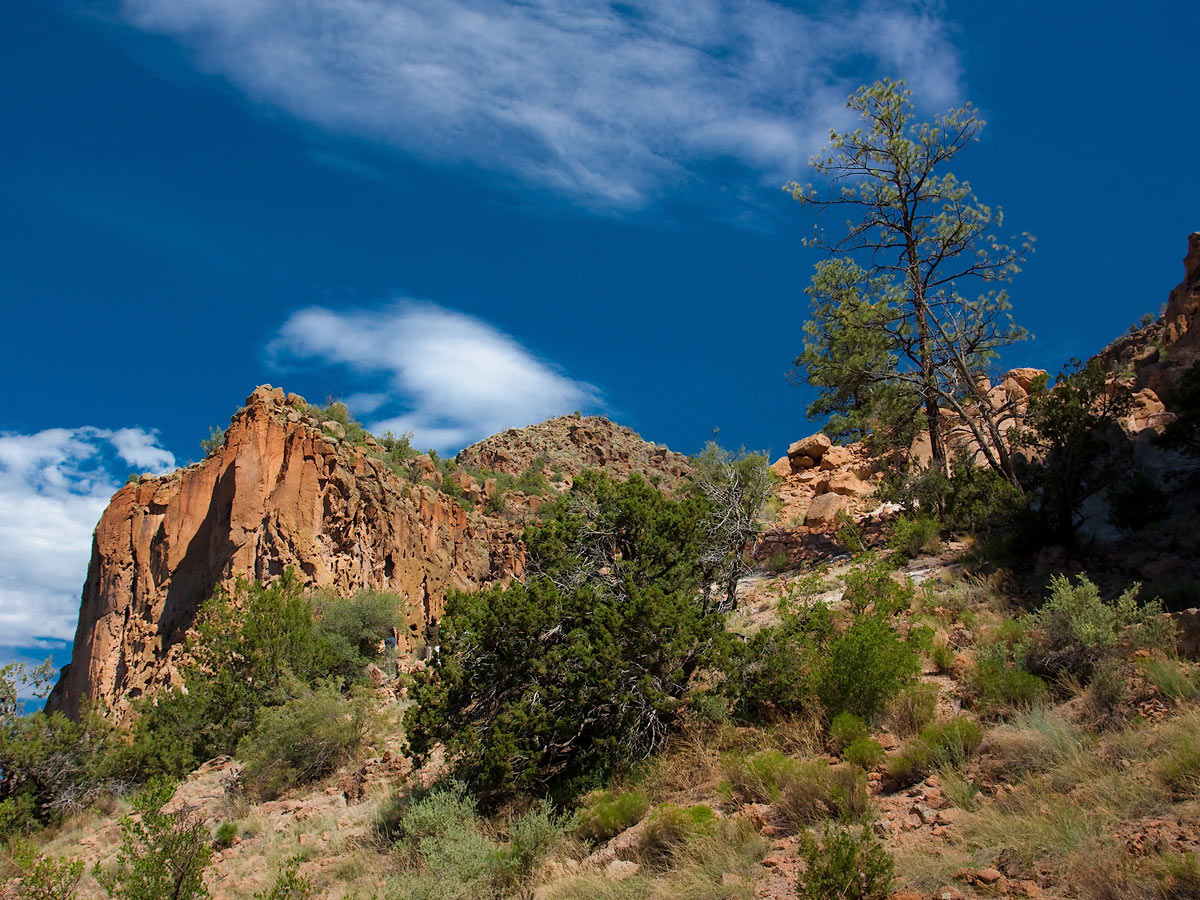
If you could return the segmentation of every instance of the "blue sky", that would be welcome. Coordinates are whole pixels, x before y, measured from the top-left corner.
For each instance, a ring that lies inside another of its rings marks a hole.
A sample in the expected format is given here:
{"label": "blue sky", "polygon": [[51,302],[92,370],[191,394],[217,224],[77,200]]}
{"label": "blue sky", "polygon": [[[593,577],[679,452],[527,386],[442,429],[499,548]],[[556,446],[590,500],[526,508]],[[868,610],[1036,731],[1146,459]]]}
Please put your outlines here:
{"label": "blue sky", "polygon": [[319,400],[340,395],[372,426],[416,431],[417,443],[451,451],[489,433],[578,408],[608,414],[652,439],[691,453],[719,427],[721,442],[778,452],[815,427],[803,419],[808,397],[784,380],[800,342],[813,254],[799,244],[812,222],[779,188],[806,175],[805,159],[843,118],[848,90],[883,74],[907,79],[925,113],[969,98],[989,120],[983,140],[955,166],[987,201],[1004,205],[1011,229],[1036,234],[1039,250],[1012,287],[1015,318],[1036,335],[1007,361],[1050,368],[1094,351],[1147,311],[1157,311],[1180,276],[1186,234],[1200,227],[1200,126],[1190,89],[1200,6],[1183,3],[1003,4],[688,2],[512,4],[482,0],[115,0],[98,3],[19,0],[1,5],[0,290],[5,310],[0,367],[11,398],[0,413],[0,659],[63,654],[74,627],[92,527],[107,497],[130,471],[162,470],[198,457],[198,441],[265,381]]}

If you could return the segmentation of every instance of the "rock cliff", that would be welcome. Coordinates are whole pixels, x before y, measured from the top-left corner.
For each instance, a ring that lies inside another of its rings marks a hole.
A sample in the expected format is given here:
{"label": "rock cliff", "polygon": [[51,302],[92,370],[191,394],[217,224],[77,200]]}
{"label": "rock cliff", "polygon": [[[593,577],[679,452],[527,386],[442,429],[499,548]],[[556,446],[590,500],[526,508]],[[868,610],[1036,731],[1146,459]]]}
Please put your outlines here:
{"label": "rock cliff", "polygon": [[537,462],[541,464],[542,474],[549,476],[558,471],[567,483],[584,468],[604,468],[617,477],[625,477],[635,472],[647,478],[677,479],[690,471],[690,465],[686,457],[663,446],[646,442],[634,432],[603,417],[560,416],[525,428],[508,430],[467,447],[456,456],[459,463],[476,469],[485,469],[519,476]]}
{"label": "rock cliff", "polygon": [[523,555],[514,523],[465,510],[454,499],[430,486],[401,477],[372,455],[371,444],[357,446],[336,436],[337,426],[312,420],[302,398],[260,386],[231,421],[223,447],[199,463],[164,476],[130,482],[115,494],[96,528],[72,658],[49,701],[49,708],[75,713],[85,699],[102,700],[119,720],[127,714],[130,700],[176,681],[183,639],[199,605],[218,584],[229,584],[239,576],[268,580],[292,566],[308,583],[347,593],[364,588],[395,590],[408,600],[409,638],[440,617],[447,589],[469,588],[522,573]]}

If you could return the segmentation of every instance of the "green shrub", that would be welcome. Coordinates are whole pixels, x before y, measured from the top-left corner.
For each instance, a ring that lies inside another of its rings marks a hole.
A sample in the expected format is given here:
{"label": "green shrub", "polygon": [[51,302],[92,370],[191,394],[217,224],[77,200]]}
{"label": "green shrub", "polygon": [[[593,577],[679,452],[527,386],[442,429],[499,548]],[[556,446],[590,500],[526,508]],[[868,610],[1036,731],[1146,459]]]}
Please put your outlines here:
{"label": "green shrub", "polygon": [[936,684],[918,682],[903,689],[890,701],[886,709],[884,721],[893,732],[902,737],[914,735],[931,722],[935,715],[939,689]]}
{"label": "green shrub", "polygon": [[812,900],[882,900],[890,893],[894,880],[894,862],[866,824],[860,830],[827,827],[819,839],[806,832],[800,837],[800,853],[805,868],[797,881],[798,896]]}
{"label": "green shrub", "polygon": [[1163,613],[1161,605],[1155,600],[1139,605],[1137,598],[1139,587],[1135,585],[1110,602],[1103,601],[1095,585],[1083,575],[1073,584],[1065,576],[1052,576],[1050,597],[1040,609],[1028,617],[1027,625],[1035,634],[1026,653],[1030,669],[1036,673],[1058,674],[1064,672],[1087,678],[1100,660],[1114,654],[1121,647],[1174,651],[1175,646],[1175,626]]}
{"label": "green shrub", "polygon": [[898,496],[900,501],[921,510],[936,510],[942,527],[952,534],[970,534],[984,537],[1010,529],[1023,510],[1024,504],[1019,491],[1009,481],[989,467],[976,465],[967,451],[955,455],[951,475],[947,476],[937,467],[931,466],[921,471]]}
{"label": "green shrub", "polygon": [[933,517],[925,515],[908,516],[900,515],[894,520],[888,546],[907,559],[923,554],[936,552],[940,547],[940,525]]}
{"label": "green shrub", "polygon": [[222,449],[224,446],[226,434],[226,429],[213,426],[208,437],[200,441],[200,446],[206,457],[215,453]]}
{"label": "green shrub", "polygon": [[638,851],[643,859],[653,864],[661,864],[682,846],[702,835],[711,834],[718,820],[710,807],[701,804],[688,807],[680,807],[669,804],[663,804],[654,810],[648,818],[640,839]]}
{"label": "green shrub", "polygon": [[874,769],[883,761],[885,754],[880,744],[872,738],[866,737],[856,739],[846,746],[842,752],[842,757],[850,764],[868,770]]}
{"label": "green shrub", "polygon": [[578,813],[578,823],[575,830],[576,835],[585,840],[596,843],[605,841],[640,821],[650,805],[649,796],[639,791],[629,791],[618,793],[610,791],[599,791],[584,797],[584,805]]}
{"label": "green shrub", "polygon": [[849,712],[842,712],[833,718],[830,724],[829,733],[835,749],[839,750],[858,740],[868,738],[870,733],[868,728],[861,718]]}
{"label": "green shrub", "polygon": [[614,771],[657,750],[679,721],[694,678],[723,634],[723,619],[704,603],[700,551],[704,543],[705,501],[695,497],[668,498],[635,474],[622,483],[596,471],[585,471],[542,521],[524,534],[532,573],[525,581],[449,597],[440,628],[440,653],[419,677],[415,693],[418,705],[405,722],[418,761],[426,758],[441,743],[451,769],[489,805],[521,790],[569,798],[601,784]]}
{"label": "green shrub", "polygon": [[888,616],[910,608],[915,593],[911,580],[906,577],[899,581],[893,575],[893,565],[886,559],[865,555],[845,574],[843,599],[855,615],[860,615],[869,608],[879,615]]}
{"label": "green shrub", "polygon": [[823,653],[818,693],[826,709],[835,713],[847,711],[867,720],[873,719],[898,692],[912,682],[920,670],[920,657],[910,642],[902,639],[888,618],[878,614],[860,615],[845,631],[830,640]]}
{"label": "green shrub", "polygon": [[1169,495],[1151,478],[1140,471],[1124,478],[1109,488],[1106,495],[1109,506],[1109,520],[1113,525],[1126,531],[1137,531],[1165,519],[1169,511]]}
{"label": "green shrub", "polygon": [[9,859],[17,871],[19,879],[15,887],[14,900],[74,900],[78,895],[78,884],[83,875],[84,865],[83,861],[45,856],[32,844],[21,840],[9,844]]}
{"label": "green shrub", "polygon": [[936,670],[940,674],[946,674],[950,672],[953,666],[955,654],[948,640],[944,637],[934,640],[931,648],[930,656]]}
{"label": "green shrub", "polygon": [[929,746],[918,739],[913,739],[906,742],[895,752],[887,758],[886,771],[890,778],[903,786],[919,781],[928,774],[932,767],[932,752]]}
{"label": "green shrub", "polygon": [[44,696],[54,667],[39,666],[32,672],[20,663],[0,667],[0,839],[9,834],[30,833],[39,826],[56,824],[63,815],[80,811],[104,796],[122,792],[128,780],[113,756],[120,743],[112,724],[87,707],[73,720],[59,712],[22,714],[22,694],[31,689],[35,699]]}
{"label": "green shrub", "polygon": [[1104,659],[1095,667],[1085,693],[1085,699],[1098,724],[1106,724],[1120,721],[1123,717],[1120,707],[1129,694],[1128,666],[1115,659]]}
{"label": "green shrub", "polygon": [[379,657],[381,645],[403,621],[405,604],[399,595],[388,592],[365,590],[348,597],[341,597],[330,591],[319,592],[313,597],[314,637],[322,647],[324,657],[321,667],[325,673],[338,675],[347,682],[359,678],[366,663]]}
{"label": "green shrub", "polygon": [[266,708],[260,714],[254,729],[238,743],[238,756],[244,763],[242,778],[246,791],[257,798],[271,799],[292,788],[325,777],[352,758],[364,735],[364,705],[361,700],[347,701],[337,689],[328,686],[277,707]]}
{"label": "green shrub", "polygon": [[285,862],[272,885],[268,890],[254,893],[254,900],[308,900],[316,896],[316,888],[314,884],[297,873],[303,858],[299,856],[294,856]]}
{"label": "green shrub", "polygon": [[233,843],[238,834],[238,828],[236,824],[232,822],[223,822],[217,829],[214,835],[212,843],[214,849],[224,849],[230,847]]}
{"label": "green shrub", "polygon": [[[838,807],[834,796],[835,770],[825,760],[812,760],[798,764],[786,780],[781,783],[778,793],[773,797],[761,799],[774,803],[781,814],[791,825],[798,826],[807,825],[838,814]],[[847,795],[844,799],[854,799]]]}
{"label": "green shrub", "polygon": [[174,794],[173,784],[159,779],[133,800],[134,816],[123,817],[119,822],[121,841],[113,868],[104,869],[97,863],[92,872],[109,896],[123,900],[201,900],[210,896],[202,878],[213,854],[204,820],[192,811],[165,812],[164,807]]}
{"label": "green shrub", "polygon": [[722,758],[722,770],[734,794],[746,802],[773,802],[778,798],[783,787],[796,777],[805,764],[777,750],[767,749],[748,755],[727,752]]}
{"label": "green shrub", "polygon": [[801,715],[816,711],[819,679],[824,666],[823,648],[836,632],[832,611],[825,603],[807,602],[810,598],[787,594],[780,603],[780,625],[760,628],[748,640],[728,643],[722,665],[725,675],[724,690],[729,699],[731,711],[736,719],[753,722],[768,722],[784,716]]}
{"label": "green shrub", "polygon": [[1029,709],[1043,698],[1046,692],[1046,684],[1042,679],[1022,668],[1012,654],[1006,653],[1002,645],[994,645],[978,659],[969,676],[968,688],[972,695],[975,708],[983,715],[1003,714],[1013,710]]}
{"label": "green shrub", "polygon": [[381,808],[375,823],[375,832],[389,843],[408,853],[415,853],[423,840],[444,834],[453,829],[471,827],[477,816],[474,801],[467,795],[464,785],[456,782],[444,782],[427,791],[419,792],[406,796],[396,795]]}
{"label": "green shrub", "polygon": [[553,851],[563,840],[565,828],[562,818],[554,813],[553,807],[547,802],[543,801],[532,806],[510,824],[508,831],[508,845],[500,854],[507,881],[512,884],[520,884],[533,875],[539,863]]}
{"label": "green shrub", "polygon": [[283,577],[268,585],[239,580],[231,593],[219,588],[202,605],[186,643],[188,664],[182,672],[185,689],[164,693],[135,705],[136,713],[132,744],[122,753],[122,769],[142,780],[161,774],[180,777],[211,757],[235,752],[239,740],[253,728],[261,707],[279,705],[294,696],[299,686],[314,684],[328,672],[329,656],[325,643],[315,633],[312,602],[295,572],[288,568]]}
{"label": "green shrub", "polygon": [[306,405],[305,412],[319,423],[330,421],[340,424],[344,430],[344,439],[355,445],[363,445],[370,436],[360,423],[352,417],[345,403],[331,399],[327,406],[321,407],[310,404]]}
{"label": "green shrub", "polygon": [[961,716],[929,725],[915,739],[905,742],[898,751],[887,759],[887,773],[900,784],[908,784],[920,780],[935,768],[944,767],[958,769],[965,765],[982,743],[983,729],[976,721]]}

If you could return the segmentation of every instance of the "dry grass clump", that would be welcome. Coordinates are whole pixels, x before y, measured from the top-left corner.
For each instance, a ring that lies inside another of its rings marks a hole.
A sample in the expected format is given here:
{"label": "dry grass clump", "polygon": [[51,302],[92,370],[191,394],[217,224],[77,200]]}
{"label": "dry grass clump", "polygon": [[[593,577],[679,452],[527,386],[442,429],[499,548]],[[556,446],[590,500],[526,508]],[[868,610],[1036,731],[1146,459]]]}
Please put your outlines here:
{"label": "dry grass clump", "polygon": [[886,708],[883,721],[892,732],[901,737],[912,737],[933,721],[940,689],[936,684],[920,682],[904,688],[891,700]]}
{"label": "dry grass clump", "polygon": [[754,896],[754,881],[760,870],[759,864],[769,848],[769,843],[744,822],[722,820],[715,823],[710,832],[695,834],[666,852],[660,868],[645,868],[622,880],[615,880],[599,872],[568,876],[543,885],[538,894],[549,900],[751,900]]}

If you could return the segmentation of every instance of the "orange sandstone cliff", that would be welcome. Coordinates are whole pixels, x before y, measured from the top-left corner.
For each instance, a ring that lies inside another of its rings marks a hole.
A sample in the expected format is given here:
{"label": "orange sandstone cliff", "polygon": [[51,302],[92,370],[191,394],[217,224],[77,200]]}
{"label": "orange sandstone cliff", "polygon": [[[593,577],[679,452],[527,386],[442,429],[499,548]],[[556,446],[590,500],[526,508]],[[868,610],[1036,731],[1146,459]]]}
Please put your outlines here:
{"label": "orange sandstone cliff", "polygon": [[337,426],[313,421],[302,398],[260,386],[231,422],[222,448],[199,463],[164,476],[129,483],[115,494],[96,528],[72,657],[47,705],[73,715],[85,700],[103,701],[118,719],[126,717],[131,699],[176,682],[183,641],[199,605],[218,584],[229,586],[238,576],[269,580],[291,566],[309,584],[348,593],[365,587],[397,592],[407,600],[410,640],[439,618],[447,589],[473,587],[522,573],[523,557],[515,524],[463,509],[454,499],[430,486],[399,477],[364,447],[337,438]]}

